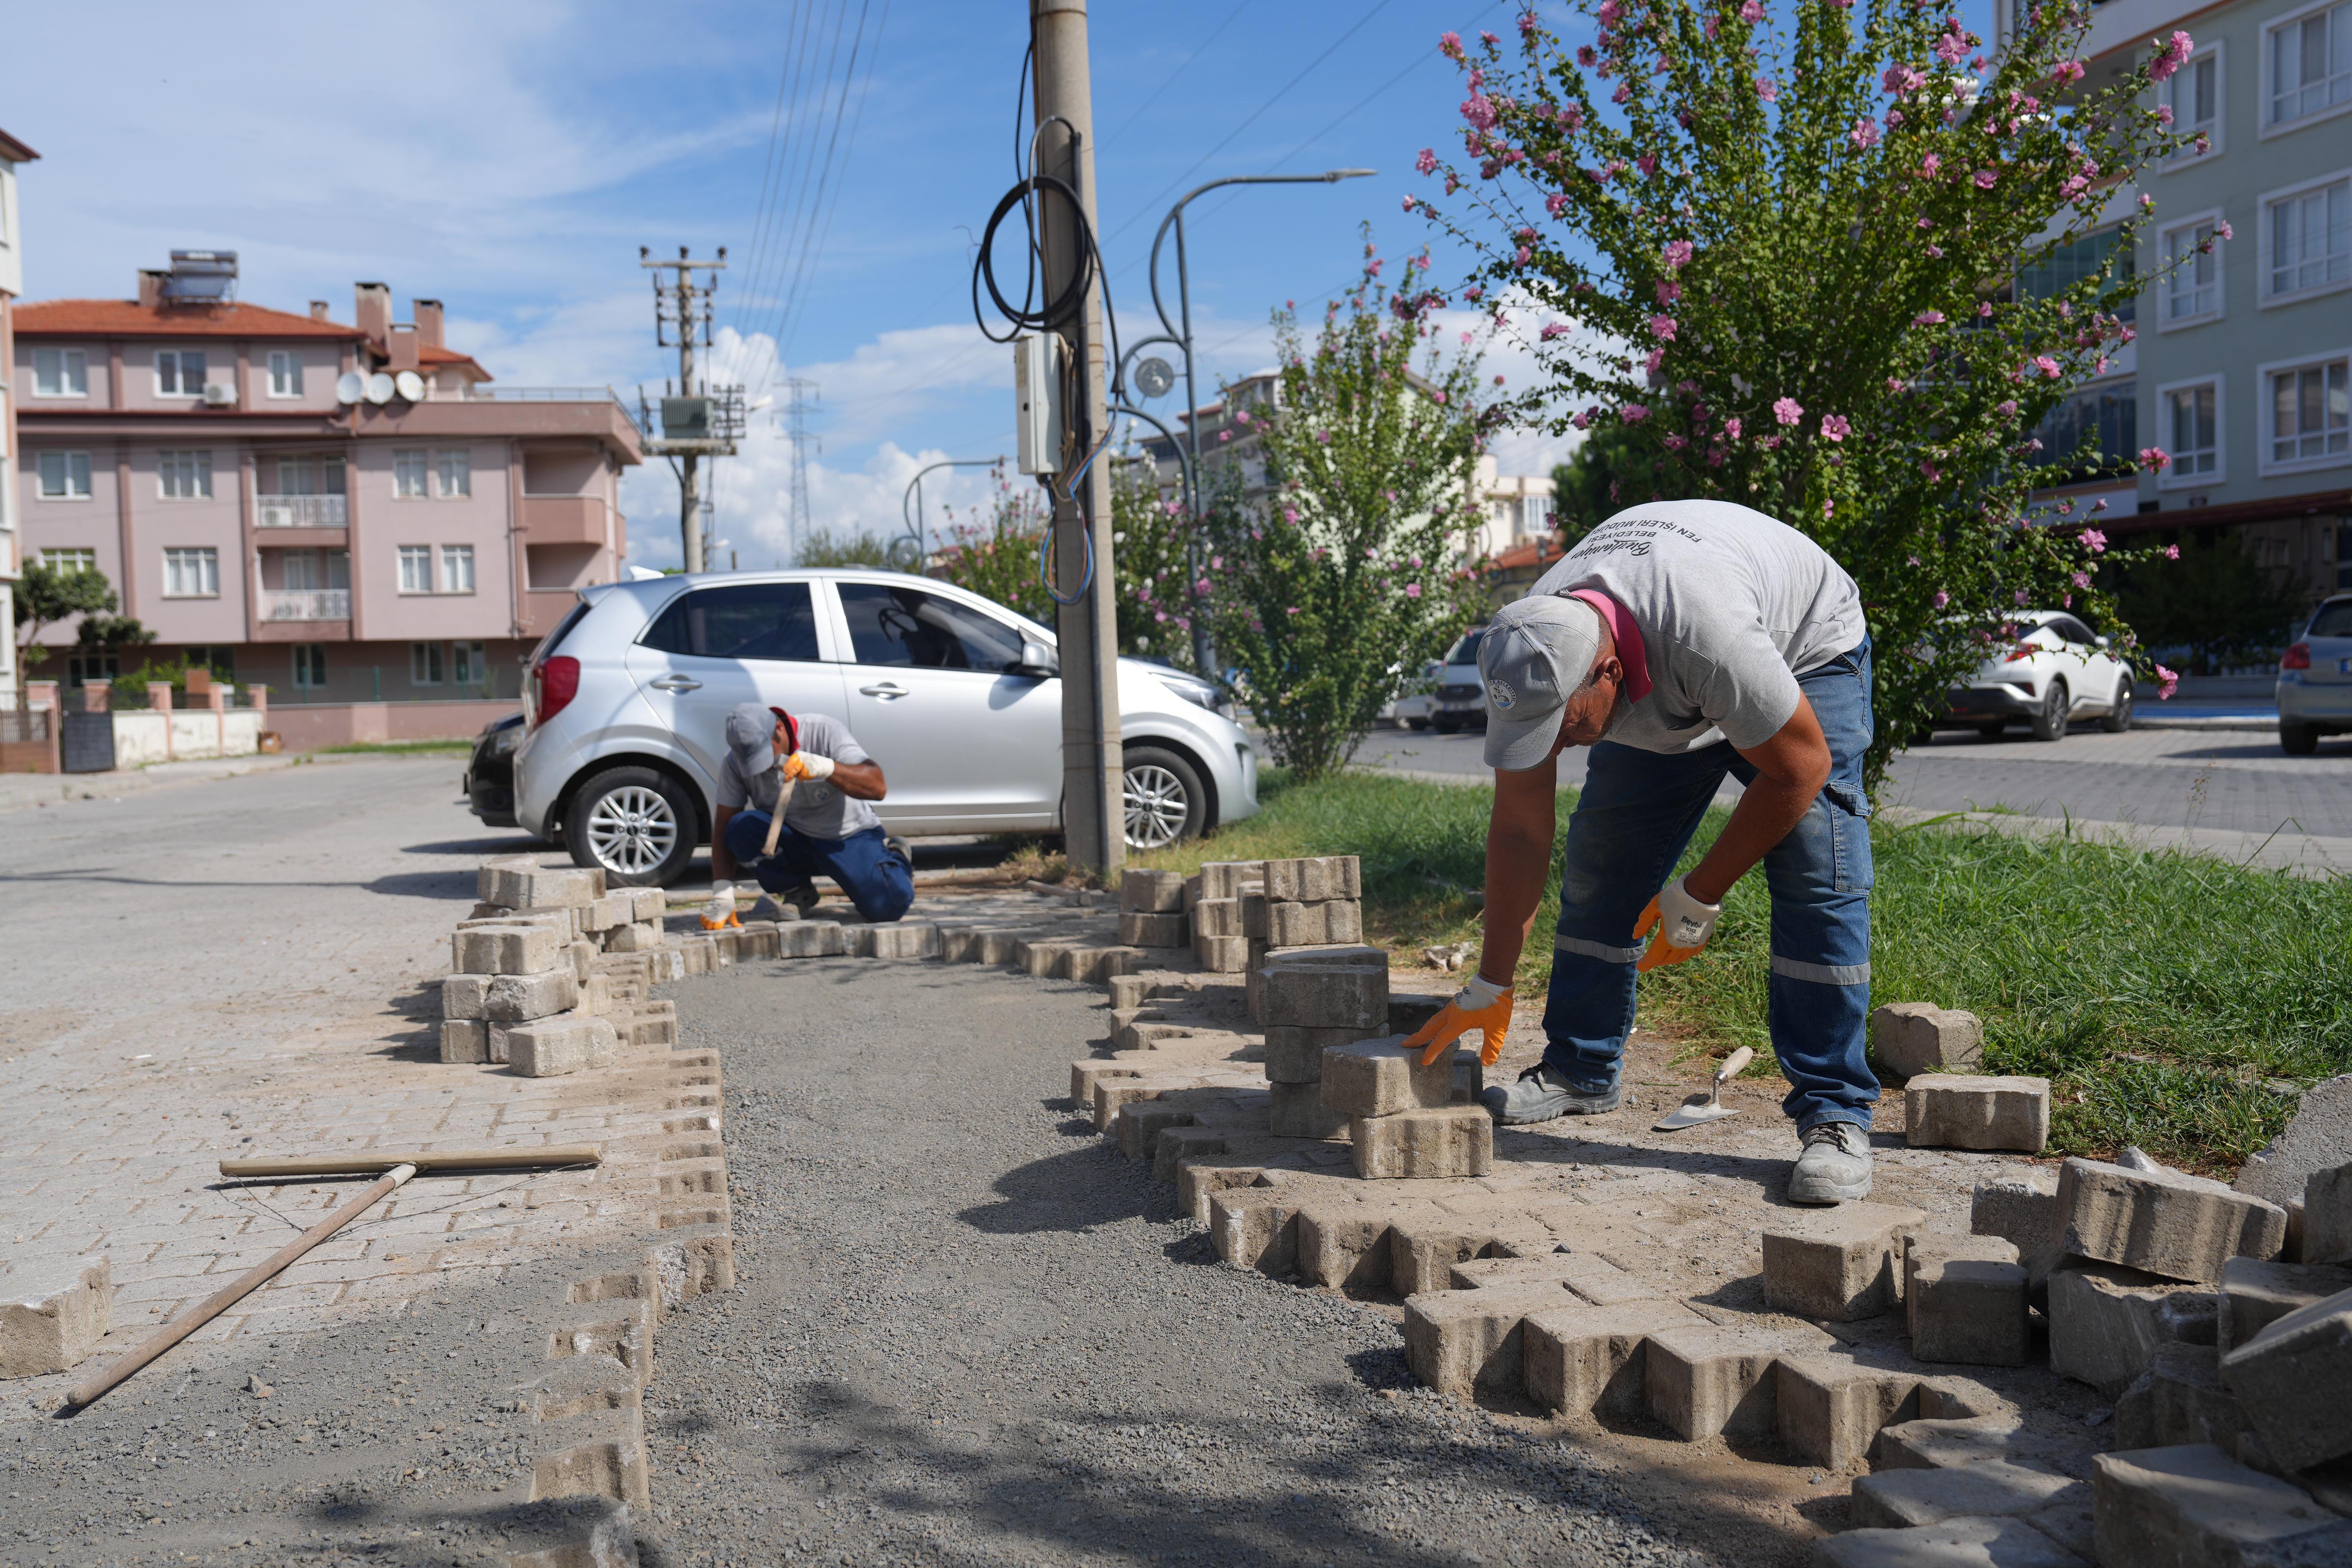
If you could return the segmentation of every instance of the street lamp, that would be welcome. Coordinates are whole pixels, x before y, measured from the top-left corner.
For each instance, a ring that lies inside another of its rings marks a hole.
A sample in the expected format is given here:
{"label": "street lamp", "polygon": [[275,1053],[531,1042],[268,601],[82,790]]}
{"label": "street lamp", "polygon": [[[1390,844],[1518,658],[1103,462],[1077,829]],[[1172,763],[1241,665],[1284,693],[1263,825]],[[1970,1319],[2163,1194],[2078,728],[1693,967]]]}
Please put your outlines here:
{"label": "street lamp", "polygon": [[[1150,293],[1162,331],[1129,348],[1112,381],[1112,402],[1123,403],[1127,363],[1144,348],[1164,342],[1181,352],[1188,416],[1185,443],[1191,448],[1187,481],[1194,526],[1192,578],[1199,578],[1198,542],[1201,519],[1199,411],[1189,300],[1189,274],[1183,216],[1186,205],[1207,192],[1232,184],[1333,184],[1349,178],[1371,176],[1377,171],[1349,167],[1314,174],[1229,176],[1200,185],[1181,197],[1171,208],[1155,236],[1150,261]],[[1160,295],[1157,268],[1162,245],[1171,226],[1175,232],[1179,288],[1179,321],[1171,323]],[[1213,653],[1202,617],[1195,613],[1192,631],[1195,658],[1204,675],[1212,674]]]}
{"label": "street lamp", "polygon": [[[1008,459],[1001,456],[983,459],[952,459],[935,462],[918,470],[902,494],[902,520],[907,521],[909,533],[914,536],[918,545],[917,570],[922,575],[929,557],[928,527],[920,500],[920,488],[923,476],[938,469],[962,467],[1002,467]],[[908,517],[908,501],[911,497],[914,502],[912,518]]]}

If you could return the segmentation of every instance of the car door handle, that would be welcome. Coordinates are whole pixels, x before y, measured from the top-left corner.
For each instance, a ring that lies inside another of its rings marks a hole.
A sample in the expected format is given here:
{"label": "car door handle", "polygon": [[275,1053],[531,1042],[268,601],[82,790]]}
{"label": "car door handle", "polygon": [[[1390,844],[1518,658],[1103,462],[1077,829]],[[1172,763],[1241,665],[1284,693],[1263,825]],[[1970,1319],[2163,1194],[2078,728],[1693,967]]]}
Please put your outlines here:
{"label": "car door handle", "polygon": [[649,682],[652,689],[672,692],[683,692],[700,689],[702,683],[680,675],[672,675]]}
{"label": "car door handle", "polygon": [[858,688],[861,694],[888,700],[908,695],[908,689],[895,682],[887,681],[873,685]]}

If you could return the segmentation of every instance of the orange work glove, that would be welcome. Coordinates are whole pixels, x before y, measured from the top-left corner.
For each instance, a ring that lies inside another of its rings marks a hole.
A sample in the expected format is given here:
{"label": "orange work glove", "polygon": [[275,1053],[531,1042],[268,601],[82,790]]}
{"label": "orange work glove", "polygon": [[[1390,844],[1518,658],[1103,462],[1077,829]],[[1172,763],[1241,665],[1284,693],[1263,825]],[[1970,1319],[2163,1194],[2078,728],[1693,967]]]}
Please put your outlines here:
{"label": "orange work glove", "polygon": [[1513,1000],[1510,991],[1475,973],[1442,1011],[1405,1041],[1406,1048],[1426,1047],[1421,1065],[1431,1065],[1463,1035],[1475,1027],[1483,1031],[1482,1064],[1492,1066],[1499,1058],[1511,1018]]}
{"label": "orange work glove", "polygon": [[1686,961],[1704,949],[1722,911],[1720,904],[1705,904],[1688,891],[1683,879],[1677,879],[1662,889],[1644,909],[1633,933],[1637,941],[1655,926],[1658,931],[1637,963],[1637,973]]}
{"label": "orange work glove", "polygon": [[831,757],[797,750],[785,759],[782,773],[787,783],[805,779],[819,782],[828,780],[835,770],[835,763]]}
{"label": "orange work glove", "polygon": [[737,911],[735,892],[731,882],[714,880],[712,893],[702,912],[700,922],[701,929],[707,931],[730,928],[740,929],[740,922]]}

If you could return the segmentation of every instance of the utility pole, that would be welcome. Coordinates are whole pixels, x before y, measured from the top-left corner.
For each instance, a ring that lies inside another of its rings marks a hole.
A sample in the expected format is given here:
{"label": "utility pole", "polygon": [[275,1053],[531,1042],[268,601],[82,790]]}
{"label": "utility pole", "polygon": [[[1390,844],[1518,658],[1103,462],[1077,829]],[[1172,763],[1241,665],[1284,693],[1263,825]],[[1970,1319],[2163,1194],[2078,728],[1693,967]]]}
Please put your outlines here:
{"label": "utility pole", "polygon": [[807,479],[807,454],[812,442],[807,426],[808,413],[818,401],[818,384],[807,378],[791,377],[785,382],[789,395],[784,416],[792,458],[788,539],[795,559],[807,541],[811,521]]}
{"label": "utility pole", "polygon": [[[1124,860],[1124,784],[1120,740],[1109,464],[1097,460],[1087,467],[1072,500],[1058,475],[1055,496],[1055,579],[1065,594],[1087,584],[1077,603],[1056,606],[1063,703],[1064,806],[1066,854],[1073,864],[1108,877]],[[1064,180],[1077,192],[1088,229],[1097,232],[1086,0],[1028,0],[1034,52],[1035,169]],[[1040,195],[1035,205],[1044,252],[1044,299],[1055,299],[1084,268],[1089,279],[1077,318],[1061,328],[1076,384],[1066,405],[1078,458],[1093,451],[1108,428],[1100,267],[1091,266],[1063,204]]]}
{"label": "utility pole", "polygon": [[[677,259],[652,260],[648,247],[640,247],[640,267],[653,271],[657,344],[679,351],[679,373],[675,395],[665,395],[661,404],[662,437],[645,441],[646,452],[669,458],[679,482],[683,567],[688,574],[705,571],[705,513],[699,468],[702,458],[735,454],[743,419],[740,386],[709,387],[698,375],[697,349],[711,345],[712,300],[717,285],[716,273],[726,267],[726,247],[719,247],[716,260],[693,261],[683,246]],[[708,283],[695,283],[697,270],[711,274]],[[667,284],[657,274],[666,269],[675,273]]]}

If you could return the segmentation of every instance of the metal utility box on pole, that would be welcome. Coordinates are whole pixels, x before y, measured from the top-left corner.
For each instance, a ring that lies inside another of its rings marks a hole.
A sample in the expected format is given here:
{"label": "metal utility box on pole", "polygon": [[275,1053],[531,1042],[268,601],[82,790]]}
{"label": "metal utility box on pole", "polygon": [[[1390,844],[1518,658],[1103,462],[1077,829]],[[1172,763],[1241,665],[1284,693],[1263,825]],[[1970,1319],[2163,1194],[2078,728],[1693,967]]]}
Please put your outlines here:
{"label": "metal utility box on pole", "polygon": [[[716,273],[726,267],[726,248],[719,247],[715,260],[694,261],[683,246],[677,259],[652,260],[648,247],[640,247],[640,266],[650,270],[674,269],[674,281],[654,278],[657,343],[678,348],[679,373],[676,394],[661,398],[662,437],[644,440],[645,453],[669,458],[679,480],[683,567],[689,574],[706,570],[700,459],[735,454],[743,419],[740,386],[709,387],[698,379],[697,350],[711,342],[711,298],[717,287]],[[698,269],[711,273],[710,282],[697,286],[692,277]]]}
{"label": "metal utility box on pole", "polygon": [[[1058,605],[1057,627],[1062,671],[1066,844],[1072,863],[1108,876],[1120,868],[1125,847],[1123,776],[1119,725],[1109,464],[1088,463],[1071,500],[1066,478],[1055,484],[1055,579],[1064,592],[1087,584],[1076,603]],[[1097,232],[1087,0],[1028,0],[1034,56],[1035,173],[1060,178],[1077,193],[1087,230]],[[1108,426],[1101,272],[1086,253],[1087,241],[1055,202],[1040,201],[1036,205],[1044,258],[1044,297],[1054,300],[1084,269],[1088,280],[1076,319],[1060,327],[1073,394],[1061,411],[1072,437],[1064,448],[1084,457],[1100,442]]]}

